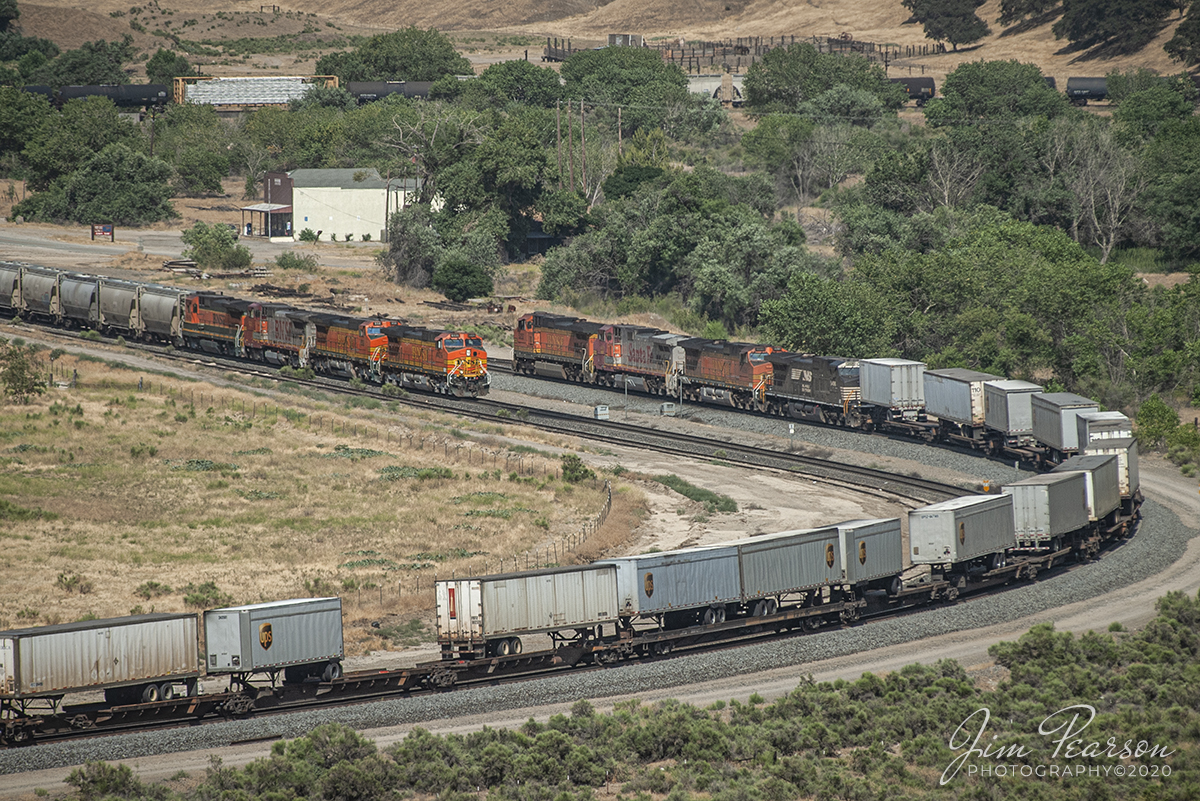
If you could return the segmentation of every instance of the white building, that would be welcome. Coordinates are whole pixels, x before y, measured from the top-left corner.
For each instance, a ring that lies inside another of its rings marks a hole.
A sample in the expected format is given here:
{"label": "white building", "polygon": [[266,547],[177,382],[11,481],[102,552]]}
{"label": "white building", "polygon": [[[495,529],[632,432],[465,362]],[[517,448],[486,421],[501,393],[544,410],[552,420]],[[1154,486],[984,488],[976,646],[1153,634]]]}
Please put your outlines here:
{"label": "white building", "polygon": [[346,241],[346,236],[351,235],[353,241],[362,241],[368,235],[373,241],[384,241],[387,216],[416,201],[418,182],[413,179],[383,179],[374,168],[360,169],[297,169],[288,173],[291,183],[292,236],[296,238],[307,228],[319,233],[321,241]]}

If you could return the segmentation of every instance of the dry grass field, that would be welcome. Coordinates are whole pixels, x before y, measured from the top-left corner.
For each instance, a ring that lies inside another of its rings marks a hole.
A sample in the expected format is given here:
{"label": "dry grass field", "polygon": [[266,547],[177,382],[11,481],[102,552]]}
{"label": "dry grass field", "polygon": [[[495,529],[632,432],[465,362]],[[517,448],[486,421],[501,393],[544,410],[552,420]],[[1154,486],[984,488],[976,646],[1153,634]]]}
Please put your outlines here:
{"label": "dry grass field", "polygon": [[[22,4],[21,27],[26,34],[49,38],[68,48],[95,38],[116,39],[130,33],[139,49],[152,53],[174,34],[188,40],[217,42],[252,37],[271,39],[275,44],[252,53],[190,56],[209,75],[310,74],[319,55],[343,47],[337,40],[415,25],[445,30],[479,70],[505,58],[540,58],[540,45],[545,36],[569,37],[583,47],[604,43],[608,33],[639,33],[653,40],[694,40],[757,36],[836,37],[843,35],[870,42],[915,45],[928,44],[920,25],[904,24],[910,15],[898,0],[880,4],[853,0],[697,0],[687,3],[633,0],[586,2],[579,0],[517,0],[500,4],[477,0],[467,2],[351,0],[296,0],[280,6],[280,13],[260,12],[261,4],[226,0],[213,0],[201,10],[177,0],[161,0],[132,7],[126,0],[43,0]],[[1157,38],[1138,53],[1091,59],[1087,53],[1067,52],[1067,41],[1054,39],[1051,20],[1039,25],[1002,28],[998,23],[1001,0],[987,0],[977,11],[993,31],[977,44],[960,51],[911,58],[892,64],[891,75],[928,74],[939,77],[967,61],[1013,59],[1039,64],[1045,74],[1059,78],[1143,67],[1176,73],[1181,67],[1170,61],[1161,46],[1172,37],[1180,19],[1170,18]]]}
{"label": "dry grass field", "polygon": [[[342,398],[286,386],[269,395],[265,378],[236,385],[231,375],[208,383],[133,369],[95,357],[63,355],[54,362],[59,376],[80,375],[76,388],[55,387],[32,404],[0,406],[0,629],[151,611],[192,611],[218,605],[330,594],[345,600],[348,648],[353,654],[395,645],[371,633],[370,621],[384,620],[383,630],[410,637],[429,627],[434,575],[477,573],[556,559],[546,551],[594,517],[603,505],[602,481],[570,485],[558,478],[558,442],[521,444],[518,421],[487,423],[369,401],[353,407]],[[642,514],[636,492],[620,486],[608,523],[573,554],[556,553],[560,563],[593,556],[623,544]]]}

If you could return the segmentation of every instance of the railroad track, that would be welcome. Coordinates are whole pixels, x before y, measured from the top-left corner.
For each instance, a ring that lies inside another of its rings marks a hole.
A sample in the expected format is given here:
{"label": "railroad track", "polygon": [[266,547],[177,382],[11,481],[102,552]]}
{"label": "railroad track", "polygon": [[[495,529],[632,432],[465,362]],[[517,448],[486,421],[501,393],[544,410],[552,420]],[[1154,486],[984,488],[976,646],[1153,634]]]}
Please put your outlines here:
{"label": "railroad track", "polygon": [[[331,379],[300,380],[245,361],[182,354],[160,347],[137,344],[127,346],[165,360],[213,368],[350,395],[376,398],[414,408],[435,409],[478,419],[499,420],[618,446],[647,448],[669,455],[710,460],[760,469],[764,467],[803,474],[817,481],[847,484],[871,491],[921,502],[936,501],[965,494],[962,487],[809,456],[603,420],[486,399],[468,400],[424,394],[396,397]],[[51,742],[139,731],[160,730],[245,717],[282,714],[432,693],[448,688],[484,687],[536,679],[565,671],[605,670],[614,665],[603,663],[586,648],[552,650],[459,663],[462,669],[448,684],[438,684],[437,673],[448,669],[436,663],[405,669],[353,673],[333,682],[201,696],[197,708],[195,699],[181,699],[131,707],[116,717],[103,713],[103,726],[71,725],[72,715],[83,707],[66,708],[57,725],[39,733],[36,742]],[[680,637],[667,652],[637,654],[637,661],[665,659],[672,650],[677,654],[736,647],[770,637],[793,636],[814,628],[838,626],[836,609],[820,618],[805,612],[772,618],[739,618]],[[935,593],[879,614],[906,614],[938,600]],[[82,343],[92,342],[62,331],[47,332],[38,327],[37,334]],[[1001,590],[999,585],[971,597]]]}
{"label": "railroad track", "polygon": [[[649,449],[667,455],[721,462],[734,465],[774,469],[801,474],[819,482],[842,484],[922,503],[936,502],[970,493],[968,488],[797,453],[744,445],[730,441],[633,425],[625,422],[597,420],[583,415],[543,409],[488,399],[463,399],[429,393],[408,393],[403,396],[388,395],[377,389],[351,386],[348,382],[331,378],[306,379],[282,375],[267,366],[229,358],[178,352],[164,347],[139,343],[127,343],[126,348],[148,353],[165,360],[212,368],[341,394],[371,398],[408,407],[448,412],[475,419],[526,425],[553,433],[578,437],[615,446]],[[48,334],[82,344],[95,342],[69,332],[57,331]],[[32,326],[31,330],[46,335],[47,330]]]}

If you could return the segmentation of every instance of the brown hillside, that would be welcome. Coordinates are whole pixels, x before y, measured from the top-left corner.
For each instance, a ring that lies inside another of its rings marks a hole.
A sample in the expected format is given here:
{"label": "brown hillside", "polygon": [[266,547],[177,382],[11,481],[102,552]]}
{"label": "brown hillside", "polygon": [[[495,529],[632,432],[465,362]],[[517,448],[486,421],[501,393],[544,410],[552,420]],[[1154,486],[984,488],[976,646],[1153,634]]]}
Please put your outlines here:
{"label": "brown hillside", "polygon": [[[742,36],[838,36],[845,33],[859,40],[906,45],[927,44],[920,26],[903,24],[909,13],[895,0],[868,2],[858,0],[582,0],[290,0],[280,6],[282,10],[316,15],[324,28],[351,34],[413,25],[457,32],[478,31],[601,40],[609,32],[640,33],[649,38],[715,39]],[[891,75],[926,72],[939,77],[963,62],[981,59],[1015,59],[1039,64],[1045,73],[1059,79],[1139,66],[1170,73],[1181,69],[1161,50],[1178,21],[1172,21],[1152,44],[1133,55],[1090,59],[1078,53],[1062,53],[1065,42],[1054,39],[1049,23],[1027,31],[1006,33],[997,23],[1000,0],[989,0],[979,11],[994,32],[978,45],[960,52],[921,56],[893,65]],[[109,12],[130,11],[129,0],[44,0],[38,5],[21,3],[24,33],[49,38],[69,47],[89,38],[118,38],[129,31],[128,17],[110,18]],[[227,22],[198,36],[195,29],[170,28],[187,39],[289,34],[288,30],[247,25],[244,16],[241,22]],[[205,5],[206,17],[220,11],[258,15],[260,3],[213,0]],[[162,13],[195,14],[183,0],[160,0],[145,7],[160,9],[159,21],[168,18]],[[152,50],[166,40],[138,33],[137,46]]]}

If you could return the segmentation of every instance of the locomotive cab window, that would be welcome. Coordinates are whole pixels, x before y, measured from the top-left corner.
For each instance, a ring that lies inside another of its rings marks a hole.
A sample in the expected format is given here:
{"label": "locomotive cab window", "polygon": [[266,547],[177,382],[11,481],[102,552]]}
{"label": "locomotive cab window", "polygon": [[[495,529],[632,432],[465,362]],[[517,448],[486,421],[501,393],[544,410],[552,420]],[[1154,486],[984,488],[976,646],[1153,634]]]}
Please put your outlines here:
{"label": "locomotive cab window", "polygon": [[463,340],[459,339],[449,339],[444,341],[447,350],[458,350],[463,348],[464,346]]}
{"label": "locomotive cab window", "polygon": [[482,348],[482,339],[475,337],[468,339],[466,343],[468,347],[477,348]]}

